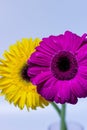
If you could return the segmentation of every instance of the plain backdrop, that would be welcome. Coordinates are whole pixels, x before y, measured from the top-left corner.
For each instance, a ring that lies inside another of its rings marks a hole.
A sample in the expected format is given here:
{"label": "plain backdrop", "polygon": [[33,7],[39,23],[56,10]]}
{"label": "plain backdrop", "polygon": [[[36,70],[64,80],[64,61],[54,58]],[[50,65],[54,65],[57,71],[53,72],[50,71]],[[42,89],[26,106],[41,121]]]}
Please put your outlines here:
{"label": "plain backdrop", "polygon": [[[67,30],[69,30],[80,35],[87,32],[87,0],[0,0],[0,56],[1,58],[4,51],[4,50],[8,49],[9,45],[13,44],[14,43],[18,40],[20,40],[24,37],[28,38],[31,37],[35,38],[38,37],[40,38],[49,36],[50,35],[57,35],[61,33],[63,33]],[[14,107],[14,106],[9,104],[8,102],[4,100],[4,97],[0,97],[0,130],[47,130],[48,126],[52,123],[56,121],[59,121],[59,118],[57,114],[51,105],[50,105],[44,109],[39,108],[35,111],[30,110],[29,113],[26,109],[26,108],[22,111],[18,108]],[[87,98],[83,99],[80,99],[78,103],[76,105],[72,105],[68,104],[67,107],[67,113],[66,115],[67,121],[73,121],[79,123],[84,126],[84,130],[87,130],[87,125],[86,127],[87,121]]]}

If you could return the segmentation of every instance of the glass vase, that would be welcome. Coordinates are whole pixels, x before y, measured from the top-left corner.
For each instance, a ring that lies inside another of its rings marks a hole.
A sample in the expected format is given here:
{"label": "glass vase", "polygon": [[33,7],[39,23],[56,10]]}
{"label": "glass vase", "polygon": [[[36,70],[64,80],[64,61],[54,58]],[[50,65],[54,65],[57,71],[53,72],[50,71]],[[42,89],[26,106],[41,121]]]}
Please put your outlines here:
{"label": "glass vase", "polygon": [[[67,123],[67,130],[84,130],[82,126],[80,124],[72,122],[68,122],[70,123]],[[60,130],[60,123],[56,122],[52,124],[48,127],[48,130]]]}

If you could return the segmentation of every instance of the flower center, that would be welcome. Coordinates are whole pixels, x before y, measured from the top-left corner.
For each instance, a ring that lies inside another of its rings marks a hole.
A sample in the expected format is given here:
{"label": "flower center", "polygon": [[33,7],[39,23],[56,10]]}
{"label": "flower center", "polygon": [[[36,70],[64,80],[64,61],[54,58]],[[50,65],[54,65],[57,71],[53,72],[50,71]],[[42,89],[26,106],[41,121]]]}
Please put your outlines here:
{"label": "flower center", "polygon": [[65,57],[60,57],[57,63],[57,67],[58,67],[60,71],[64,72],[69,70],[70,68],[70,62],[68,58],[69,57],[63,56]]}
{"label": "flower center", "polygon": [[24,66],[21,71],[21,75],[23,79],[29,82],[30,81],[30,77],[28,76],[27,71],[29,66],[27,64],[25,65]]}
{"label": "flower center", "polygon": [[69,80],[75,77],[76,74],[78,70],[78,65],[77,61],[75,57],[71,52],[67,51],[61,51],[54,55],[53,59],[52,57],[51,66],[51,70],[53,74],[57,79],[62,80]]}

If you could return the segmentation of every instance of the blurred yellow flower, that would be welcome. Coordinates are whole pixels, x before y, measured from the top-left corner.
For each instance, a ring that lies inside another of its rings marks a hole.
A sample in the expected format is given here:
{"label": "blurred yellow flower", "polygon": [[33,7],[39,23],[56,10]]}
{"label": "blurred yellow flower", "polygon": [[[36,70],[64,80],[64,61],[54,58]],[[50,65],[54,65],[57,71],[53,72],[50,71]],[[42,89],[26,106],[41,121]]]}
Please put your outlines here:
{"label": "blurred yellow flower", "polygon": [[32,109],[36,109],[36,107],[43,107],[48,105],[48,102],[41,96],[37,93],[37,88],[30,82],[30,78],[27,75],[27,67],[28,69],[27,61],[30,56],[34,51],[36,46],[39,45],[40,39],[36,38],[35,40],[32,40],[32,38],[28,39],[25,38],[21,40],[23,41],[18,41],[13,45],[10,46],[9,51],[5,51],[3,55],[4,57],[4,59],[0,59],[0,86],[1,94],[5,95],[6,101],[7,99],[10,103],[14,103],[14,105],[20,107],[18,108],[23,109],[26,104],[27,109],[32,108]]}

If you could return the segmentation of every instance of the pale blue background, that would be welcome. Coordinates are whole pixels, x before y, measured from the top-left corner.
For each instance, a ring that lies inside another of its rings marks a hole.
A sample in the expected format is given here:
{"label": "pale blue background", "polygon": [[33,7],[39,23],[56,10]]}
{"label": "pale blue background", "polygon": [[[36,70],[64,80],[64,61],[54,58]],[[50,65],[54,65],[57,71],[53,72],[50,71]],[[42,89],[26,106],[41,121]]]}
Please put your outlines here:
{"label": "pale blue background", "polygon": [[[38,37],[42,38],[43,37],[51,35],[57,35],[61,33],[64,33],[65,30],[70,30],[80,35],[81,35],[86,32],[87,32],[87,0],[0,0],[0,56],[1,56],[4,50],[8,48],[8,46],[16,42],[16,40],[21,40],[21,38],[26,37],[34,37],[32,38]],[[5,98],[0,97],[0,130],[47,130],[47,128],[52,122],[59,121],[59,118],[56,113],[51,106],[48,107],[44,109],[38,109],[37,111],[33,111],[27,112],[26,108],[22,111],[21,111],[17,108],[16,108],[12,105],[8,105],[10,104],[3,99]],[[87,130],[87,125],[86,127],[87,121],[87,98],[80,100],[77,105],[68,105],[67,108],[67,120],[69,121],[73,121],[78,122],[84,126],[85,130]]]}

